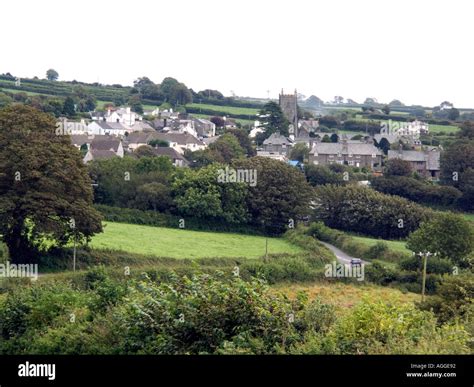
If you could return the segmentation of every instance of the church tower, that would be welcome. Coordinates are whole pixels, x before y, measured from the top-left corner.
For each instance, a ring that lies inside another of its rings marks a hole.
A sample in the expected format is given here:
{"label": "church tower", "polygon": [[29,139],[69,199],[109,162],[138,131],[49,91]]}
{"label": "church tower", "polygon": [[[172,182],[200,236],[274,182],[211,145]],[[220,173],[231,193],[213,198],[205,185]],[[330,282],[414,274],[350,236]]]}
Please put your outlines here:
{"label": "church tower", "polygon": [[294,94],[284,94],[283,88],[279,97],[279,105],[283,113],[289,122],[291,126],[290,127],[290,135],[292,135],[296,138],[298,134],[298,119],[297,96],[297,92],[296,88]]}

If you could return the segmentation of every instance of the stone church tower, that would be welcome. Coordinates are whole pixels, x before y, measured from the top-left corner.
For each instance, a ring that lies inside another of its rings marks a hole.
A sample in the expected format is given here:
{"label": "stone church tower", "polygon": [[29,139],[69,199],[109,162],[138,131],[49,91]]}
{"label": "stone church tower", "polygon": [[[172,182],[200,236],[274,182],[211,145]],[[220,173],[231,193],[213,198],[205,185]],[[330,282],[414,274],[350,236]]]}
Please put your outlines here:
{"label": "stone church tower", "polygon": [[297,138],[298,132],[298,120],[297,97],[297,93],[296,88],[294,94],[284,94],[283,88],[279,97],[279,104],[282,111],[285,116],[290,124],[290,134]]}

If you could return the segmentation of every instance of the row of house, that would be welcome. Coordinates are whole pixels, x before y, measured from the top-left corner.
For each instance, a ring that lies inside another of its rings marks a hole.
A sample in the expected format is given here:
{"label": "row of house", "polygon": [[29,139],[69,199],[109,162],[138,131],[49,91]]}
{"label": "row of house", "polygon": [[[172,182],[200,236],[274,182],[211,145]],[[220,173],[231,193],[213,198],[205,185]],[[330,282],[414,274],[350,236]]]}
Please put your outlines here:
{"label": "row of house", "polygon": [[[380,171],[382,166],[383,152],[373,144],[372,140],[369,135],[361,140],[350,140],[347,135],[342,135],[340,141],[335,143],[331,142],[322,142],[319,136],[308,138],[299,138],[293,140],[278,133],[273,133],[269,138],[264,141],[262,149],[257,152],[257,155],[277,159],[283,161],[288,161],[289,155],[293,146],[298,143],[305,143],[310,150],[308,159],[308,163],[315,165],[323,165],[338,164],[370,169],[374,171]],[[426,147],[419,150],[406,150],[388,151],[388,159],[400,158],[409,162],[413,171],[427,178],[435,180],[439,179],[440,171],[440,149],[437,147]]]}

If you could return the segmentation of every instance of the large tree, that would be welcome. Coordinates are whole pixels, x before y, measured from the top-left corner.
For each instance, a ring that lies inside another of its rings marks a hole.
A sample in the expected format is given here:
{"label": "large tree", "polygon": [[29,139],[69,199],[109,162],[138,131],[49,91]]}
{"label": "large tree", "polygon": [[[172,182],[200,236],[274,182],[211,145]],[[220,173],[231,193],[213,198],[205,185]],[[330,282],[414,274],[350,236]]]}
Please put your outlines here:
{"label": "large tree", "polygon": [[435,216],[428,221],[423,223],[419,229],[412,233],[408,239],[407,247],[415,253],[428,251],[439,254],[441,258],[449,258],[456,264],[467,266],[466,258],[474,248],[474,231],[470,223],[459,215],[451,213],[443,213]]}
{"label": "large tree", "polygon": [[256,184],[249,187],[249,192],[247,196],[247,203],[252,219],[253,224],[259,226],[263,226],[267,232],[278,234],[285,231],[292,221],[296,221],[309,214],[310,203],[311,199],[311,187],[306,181],[304,174],[299,170],[280,161],[262,157],[255,157],[247,159],[236,160],[232,163],[235,169],[256,170]]}
{"label": "large tree", "polygon": [[47,79],[51,81],[56,81],[58,79],[59,75],[57,71],[53,69],[49,69],[48,71],[47,69],[46,75]]}
{"label": "large tree", "polygon": [[262,141],[267,138],[273,133],[278,132],[284,136],[288,136],[289,123],[278,104],[274,102],[269,102],[263,106],[259,113],[260,127],[264,130],[265,138],[261,139]]}
{"label": "large tree", "polygon": [[69,136],[57,135],[55,120],[49,115],[23,104],[4,108],[0,113],[0,197],[0,231],[3,240],[9,248],[10,257],[13,263],[34,261],[37,257],[37,252],[42,248],[44,243],[53,244],[61,246],[67,243],[75,236],[79,241],[85,239],[102,230],[100,214],[92,207],[93,194],[91,182],[79,151],[71,144]]}

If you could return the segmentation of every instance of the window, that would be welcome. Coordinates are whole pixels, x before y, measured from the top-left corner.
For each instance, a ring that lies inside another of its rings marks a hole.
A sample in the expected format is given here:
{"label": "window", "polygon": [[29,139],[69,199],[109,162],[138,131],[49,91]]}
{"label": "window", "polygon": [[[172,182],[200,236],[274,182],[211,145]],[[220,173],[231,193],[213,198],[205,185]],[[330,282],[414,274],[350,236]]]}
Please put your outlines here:
{"label": "window", "polygon": [[372,155],[372,158],[376,158],[376,154],[374,152]]}
{"label": "window", "polygon": [[318,165],[319,163],[319,161],[318,160],[314,160],[313,163],[314,165]]}
{"label": "window", "polygon": [[349,162],[348,160],[348,165],[351,166],[352,166],[354,165],[354,161],[350,160]]}

